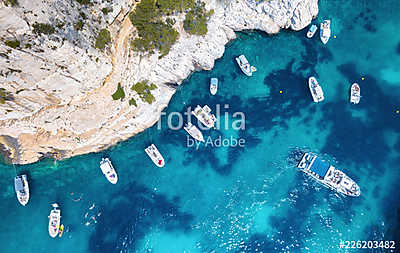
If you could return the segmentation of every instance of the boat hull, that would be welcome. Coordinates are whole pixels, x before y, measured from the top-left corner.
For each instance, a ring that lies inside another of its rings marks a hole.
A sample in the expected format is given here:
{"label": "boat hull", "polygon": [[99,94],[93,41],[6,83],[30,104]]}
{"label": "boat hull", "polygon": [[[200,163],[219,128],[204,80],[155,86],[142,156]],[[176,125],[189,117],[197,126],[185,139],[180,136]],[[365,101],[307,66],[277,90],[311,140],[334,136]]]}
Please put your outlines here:
{"label": "boat hull", "polygon": [[312,25],[308,31],[307,34],[307,38],[312,38],[315,34],[317,30],[317,26],[316,25]]}
{"label": "boat hull", "polygon": [[331,35],[330,24],[330,20],[324,20],[324,21],[320,26],[320,38],[323,44],[327,44]]}
{"label": "boat hull", "polygon": [[210,84],[210,89],[209,87],[211,95],[215,95],[217,93],[218,87],[218,79],[214,78],[212,78]]}
{"label": "boat hull", "polygon": [[19,180],[21,180],[23,185],[23,190],[17,190],[16,186],[15,188],[15,191],[19,202],[22,206],[26,206],[26,205],[29,201],[30,196],[29,185],[26,175],[20,175],[15,178],[14,181]]}
{"label": "boat hull", "polygon": [[111,184],[116,184],[118,181],[118,177],[117,173],[114,168],[109,158],[102,158],[101,162],[100,163],[100,168],[103,174],[106,178]]}
{"label": "boat hull", "polygon": [[236,61],[237,63],[242,72],[246,75],[250,77],[252,76],[252,72],[250,68],[248,69],[250,70],[246,70],[246,69],[238,57],[237,56]]}
{"label": "boat hull", "polygon": [[49,221],[48,230],[50,237],[55,238],[59,234],[60,228],[61,210],[60,210],[55,207],[53,210],[51,210],[49,217]]}
{"label": "boat hull", "polygon": [[[201,142],[205,142],[204,137],[201,131],[195,126],[190,123],[188,123],[188,125],[184,127],[184,129],[190,136],[196,140],[200,141]],[[194,130],[192,129],[195,128]]]}
{"label": "boat hull", "polygon": [[165,161],[163,157],[154,144],[151,144],[150,146],[145,149],[146,154],[147,154],[156,166],[162,168],[160,167],[164,167],[165,163]]}
{"label": "boat hull", "polygon": [[360,96],[361,98],[360,92],[360,88],[358,84],[357,83],[353,83],[350,90],[350,102],[354,104],[358,104],[360,101]]}
{"label": "boat hull", "polygon": [[[324,98],[323,92],[321,87],[318,83],[315,77],[310,77],[308,81],[309,89],[312,96],[313,100],[315,103],[321,102],[325,99]],[[316,85],[317,83],[317,87],[315,88],[313,88],[315,83]]]}

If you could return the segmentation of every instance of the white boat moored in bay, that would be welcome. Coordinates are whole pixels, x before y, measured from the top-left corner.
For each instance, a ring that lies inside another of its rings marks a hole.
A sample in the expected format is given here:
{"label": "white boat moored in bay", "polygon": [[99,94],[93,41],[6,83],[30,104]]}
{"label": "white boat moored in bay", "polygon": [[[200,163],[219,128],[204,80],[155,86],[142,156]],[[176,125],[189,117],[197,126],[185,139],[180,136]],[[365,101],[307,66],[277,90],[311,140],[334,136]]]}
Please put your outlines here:
{"label": "white boat moored in bay", "polygon": [[201,142],[203,142],[205,141],[202,133],[197,127],[190,122],[188,122],[184,129],[187,133],[195,139]]}
{"label": "white boat moored in bay", "polygon": [[324,20],[323,23],[320,24],[320,38],[323,43],[323,44],[327,44],[328,41],[331,35],[330,22],[330,20]]}
{"label": "white boat moored in bay", "polygon": [[216,78],[211,78],[210,83],[210,92],[213,96],[214,95],[217,93],[218,87],[218,79]]}
{"label": "white boat moored in bay", "polygon": [[165,161],[163,157],[154,144],[152,144],[145,149],[146,154],[150,157],[154,164],[159,167],[163,167],[165,165]]}
{"label": "white boat moored in bay", "polygon": [[206,104],[203,108],[199,105],[197,105],[195,109],[192,112],[193,115],[204,125],[208,128],[210,128],[214,127],[216,120],[216,119],[215,115],[211,114],[211,110]]}
{"label": "white boat moored in bay", "polygon": [[350,102],[354,104],[358,104],[360,101],[360,96],[361,98],[360,92],[360,88],[358,84],[357,83],[353,83],[350,90]]}
{"label": "white boat moored in bay", "polygon": [[100,162],[100,167],[102,172],[109,182],[113,184],[116,184],[118,180],[118,176],[109,158],[102,158],[102,160]]}
{"label": "white boat moored in bay", "polygon": [[240,55],[240,56],[235,58],[237,63],[242,71],[242,72],[248,76],[252,76],[252,73],[256,71],[256,69],[255,67],[250,65],[248,61],[244,55]]}
{"label": "white boat moored in bay", "polygon": [[314,23],[313,25],[311,25],[307,33],[307,38],[312,38],[316,32],[318,28]]}
{"label": "white boat moored in bay", "polygon": [[297,166],[303,172],[310,176],[318,182],[330,189],[342,194],[349,196],[356,197],[361,195],[360,187],[354,181],[343,172],[330,165],[324,161],[320,160],[317,156],[310,153],[305,153]]}
{"label": "white boat moored in bay", "polygon": [[28,182],[27,177],[26,175],[19,175],[14,178],[14,186],[17,197],[18,200],[20,204],[24,206],[28,203],[30,196],[29,186]]}
{"label": "white boat moored in bay", "polygon": [[314,102],[320,102],[324,100],[324,95],[323,91],[321,87],[317,81],[315,77],[310,77],[308,81],[310,91]]}
{"label": "white boat moored in bay", "polygon": [[48,215],[49,220],[48,229],[49,235],[53,238],[55,238],[59,233],[60,226],[61,212],[57,203],[53,203],[55,204],[52,204],[53,209],[51,211],[49,217]]}

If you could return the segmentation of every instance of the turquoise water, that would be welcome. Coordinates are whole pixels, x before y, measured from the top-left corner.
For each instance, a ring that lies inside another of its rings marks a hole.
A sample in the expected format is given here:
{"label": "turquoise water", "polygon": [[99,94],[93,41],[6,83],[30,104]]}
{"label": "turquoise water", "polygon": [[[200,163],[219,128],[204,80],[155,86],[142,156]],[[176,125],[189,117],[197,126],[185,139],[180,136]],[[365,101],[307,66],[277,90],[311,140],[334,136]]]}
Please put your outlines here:
{"label": "turquoise water", "polygon": [[[27,207],[19,206],[14,195],[13,184],[14,171],[11,165],[0,164],[0,212],[3,218],[0,224],[1,252],[267,252],[358,252],[353,250],[338,249],[340,240],[397,240],[397,249],[400,238],[400,197],[397,189],[400,178],[400,115],[395,112],[400,109],[400,33],[398,33],[400,4],[396,1],[331,1],[321,0],[319,17],[314,24],[326,18],[332,19],[332,37],[326,46],[322,45],[317,36],[310,41],[305,38],[306,30],[298,32],[283,32],[272,37],[258,32],[239,33],[238,39],[229,44],[223,57],[217,61],[212,71],[195,73],[179,88],[165,113],[186,111],[187,106],[207,103],[214,111],[216,104],[228,104],[230,108],[221,110],[228,113],[229,125],[234,119],[233,112],[244,112],[246,119],[245,130],[226,129],[203,131],[206,137],[232,137],[245,139],[245,147],[186,147],[186,132],[167,129],[167,116],[162,117],[161,131],[156,126],[104,152],[76,157],[55,164],[49,160],[15,168],[30,175],[31,199]],[[294,167],[303,151],[312,151],[344,171],[360,185],[363,194],[358,198],[341,197],[307,178]],[[58,202],[62,208],[62,222],[67,229],[62,238],[52,239],[47,234],[48,215],[53,202]],[[117,185],[110,185],[102,175],[98,165],[102,155],[111,157],[120,179]],[[309,75],[315,75],[324,89],[326,100],[319,104],[313,104],[306,83]],[[163,169],[155,167],[142,150],[153,141],[167,160]],[[251,79],[241,74],[233,58],[242,52],[258,70]],[[349,88],[352,81],[360,84],[362,96],[360,105],[350,105],[348,101]],[[220,86],[216,97],[209,96],[208,86],[209,78],[219,77]],[[385,252],[377,249],[371,252]]]}

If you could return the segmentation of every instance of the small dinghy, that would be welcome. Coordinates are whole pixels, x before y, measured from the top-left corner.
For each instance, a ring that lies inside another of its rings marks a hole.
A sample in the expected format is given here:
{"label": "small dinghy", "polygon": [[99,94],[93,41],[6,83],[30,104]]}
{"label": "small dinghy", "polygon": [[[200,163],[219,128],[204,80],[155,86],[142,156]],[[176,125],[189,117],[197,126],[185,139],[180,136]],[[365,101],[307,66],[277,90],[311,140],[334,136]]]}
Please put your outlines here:
{"label": "small dinghy", "polygon": [[48,215],[49,221],[48,227],[49,235],[53,238],[55,238],[59,233],[60,227],[61,211],[62,210],[58,209],[59,207],[57,203],[53,203],[55,204],[52,204],[53,209],[51,211],[49,217]]}
{"label": "small dinghy", "polygon": [[164,158],[163,157],[154,144],[152,144],[145,149],[146,154],[150,157],[154,164],[159,167],[163,167],[165,164]]}
{"label": "small dinghy", "polygon": [[100,162],[100,167],[102,172],[109,182],[113,184],[116,184],[118,180],[118,176],[109,158],[102,158],[102,160]]}
{"label": "small dinghy", "polygon": [[27,177],[26,175],[19,175],[14,178],[14,185],[17,198],[20,204],[24,206],[28,203],[30,195],[28,182]]}
{"label": "small dinghy", "polygon": [[196,126],[189,122],[188,122],[184,129],[187,133],[195,139],[201,142],[203,142],[205,141],[202,133]]}
{"label": "small dinghy", "polygon": [[320,38],[323,43],[323,44],[327,44],[328,41],[331,35],[330,22],[330,20],[324,20],[324,21],[320,26]]}
{"label": "small dinghy", "polygon": [[314,23],[309,29],[307,33],[307,38],[312,38],[316,32],[318,28]]}
{"label": "small dinghy", "polygon": [[213,96],[214,95],[217,93],[218,87],[218,79],[216,78],[211,78],[210,85],[210,92]]}
{"label": "small dinghy", "polygon": [[358,84],[357,83],[353,83],[351,87],[350,98],[350,102],[354,104],[358,104],[360,101],[360,96],[361,98],[360,92],[360,88]]}

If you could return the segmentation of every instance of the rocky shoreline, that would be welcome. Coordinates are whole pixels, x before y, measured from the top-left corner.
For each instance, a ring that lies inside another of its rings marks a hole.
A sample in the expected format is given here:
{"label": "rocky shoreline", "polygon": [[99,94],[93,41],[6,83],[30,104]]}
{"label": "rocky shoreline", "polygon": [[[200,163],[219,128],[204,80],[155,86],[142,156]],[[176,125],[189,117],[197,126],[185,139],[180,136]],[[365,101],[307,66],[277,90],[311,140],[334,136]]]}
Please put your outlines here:
{"label": "rocky shoreline", "polygon": [[[167,106],[175,90],[171,84],[179,84],[195,70],[211,70],[216,59],[222,57],[227,43],[236,37],[235,31],[255,29],[270,33],[277,33],[281,28],[299,30],[307,26],[318,13],[318,0],[273,0],[265,1],[245,0],[226,1],[205,0],[207,10],[213,9],[214,13],[208,23],[208,33],[204,36],[187,35],[182,26],[184,15],[174,16],[176,21],[175,26],[180,35],[178,40],[167,55],[161,58],[157,53],[150,56],[140,55],[130,49],[130,40],[135,31],[127,15],[134,6],[134,2],[127,0],[113,1],[112,6],[113,11],[105,16],[100,13],[104,3],[97,3],[89,7],[82,8],[74,2],[54,1],[47,3],[40,1],[20,1],[20,7],[0,7],[0,55],[0,88],[5,88],[13,94],[13,99],[0,105],[0,143],[8,149],[7,155],[12,163],[23,164],[35,162],[43,157],[66,158],[77,155],[103,150],[138,133],[155,124],[159,118],[162,110]],[[137,106],[129,105],[128,99],[114,101],[111,97],[119,83],[124,87],[126,98],[139,96],[130,89],[131,84],[147,79],[158,87],[152,93],[157,100],[150,105],[136,98]],[[33,29],[28,25],[42,20],[54,22],[62,19],[67,24],[54,35],[31,36]],[[105,26],[110,30],[112,37],[112,45],[104,53],[94,48],[92,42],[98,30]],[[11,38],[17,38],[27,44],[27,37],[33,46],[13,49],[6,45],[4,41]],[[81,31],[75,33],[71,27],[82,16],[89,17]],[[35,16],[30,13],[43,13]],[[61,14],[68,11],[68,16]]]}

